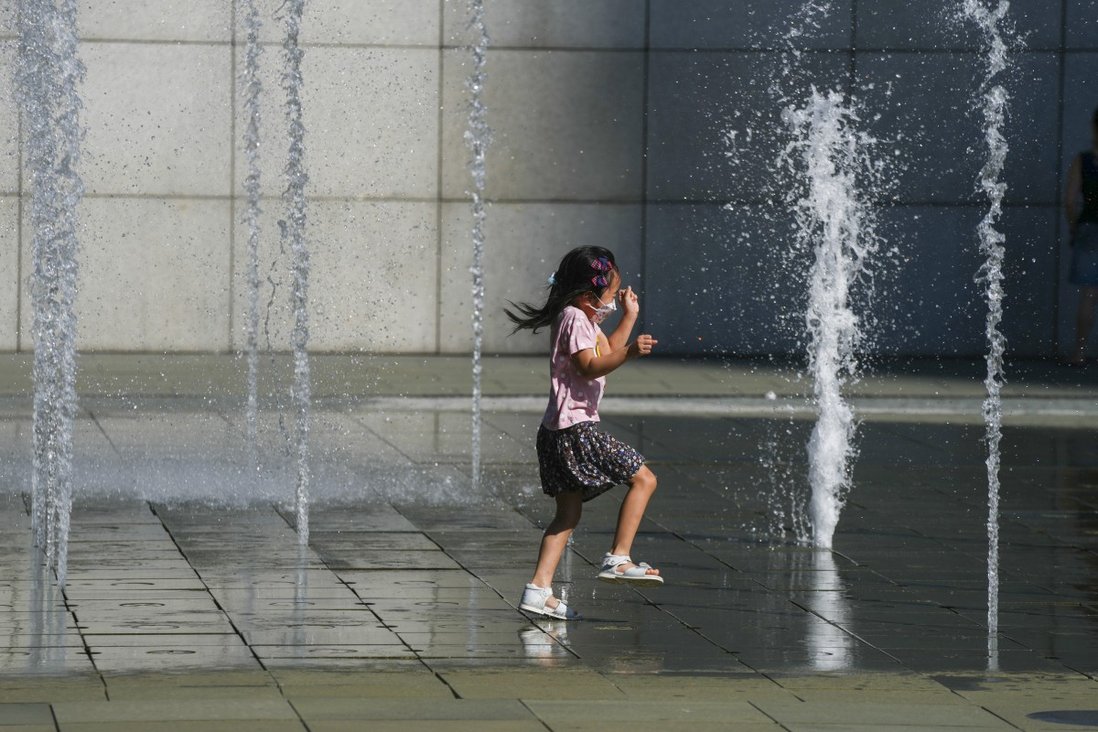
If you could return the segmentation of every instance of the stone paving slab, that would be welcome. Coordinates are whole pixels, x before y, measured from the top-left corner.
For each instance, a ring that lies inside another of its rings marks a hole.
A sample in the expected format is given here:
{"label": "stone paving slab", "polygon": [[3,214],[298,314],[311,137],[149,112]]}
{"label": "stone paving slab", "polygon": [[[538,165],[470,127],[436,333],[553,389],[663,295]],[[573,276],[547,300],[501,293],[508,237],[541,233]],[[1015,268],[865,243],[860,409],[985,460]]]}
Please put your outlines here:
{"label": "stone paving slab", "polygon": [[[783,723],[780,728],[794,732],[838,732],[838,730],[849,730],[853,732],[867,732],[878,731],[882,729],[881,725],[875,723],[869,724],[859,724],[855,722],[846,721],[837,723]],[[944,730],[962,730],[966,732],[1002,732],[1006,730],[1017,729],[1005,722],[1001,722],[992,726],[944,726],[932,724],[923,724],[912,720],[911,724],[892,723],[886,728],[911,732],[940,732]]]}
{"label": "stone paving slab", "polygon": [[[438,675],[419,663],[401,670],[378,671],[364,670],[360,663],[357,668],[352,667],[337,673],[290,668],[272,670],[272,675],[288,699],[314,698],[451,699],[455,698],[453,688]],[[369,664],[372,668],[378,664]]]}
{"label": "stone paving slab", "polygon": [[242,699],[264,701],[280,701],[288,697],[276,686],[250,686],[244,689],[239,687],[195,686],[164,686],[153,689],[143,686],[120,686],[116,684],[110,684],[111,701],[141,701],[153,698],[168,701],[184,701],[196,704],[203,704],[209,700],[220,701]]}
{"label": "stone paving slab", "polygon": [[59,725],[60,732],[307,732],[307,728],[298,720],[241,720],[237,719],[221,720],[204,719],[200,721],[177,720],[165,721],[143,720],[139,721],[67,722]]}
{"label": "stone paving slab", "polygon": [[102,677],[98,673],[81,674],[71,673],[64,676],[58,677],[27,675],[14,676],[10,674],[0,678],[0,703],[45,703],[65,701],[96,700],[105,700],[105,685]]}
{"label": "stone paving slab", "polygon": [[0,668],[5,675],[17,674],[25,678],[38,677],[48,678],[56,675],[94,673],[96,670],[84,648],[64,647],[40,647],[9,650],[0,650]]}
{"label": "stone paving slab", "polygon": [[228,700],[209,699],[200,704],[183,701],[163,700],[138,700],[82,702],[61,702],[51,705],[57,721],[62,727],[68,723],[138,722],[228,720],[256,721],[265,720],[298,720],[297,715],[286,700],[262,700],[239,698]]}
{"label": "stone paving slab", "polygon": [[699,721],[674,721],[662,720],[653,722],[641,721],[618,722],[614,720],[594,720],[555,722],[549,727],[556,732],[630,732],[635,730],[641,732],[660,732],[665,729],[675,732],[721,732],[731,729],[744,732],[778,732],[785,729],[775,722],[750,722],[746,723],[731,719],[713,722]]}
{"label": "stone paving slab", "polygon": [[[405,732],[409,729],[438,730],[442,732],[479,732],[483,730],[490,732],[544,732],[546,726],[536,719],[518,720],[478,720],[432,720],[414,723],[402,720],[369,720],[369,729],[381,732]],[[363,722],[342,720],[322,720],[310,723],[309,730],[319,732],[357,732],[363,728]]]}
{"label": "stone paving slab", "polygon": [[49,704],[39,703],[0,703],[0,727],[7,727],[19,725],[53,725],[53,714]]}
{"label": "stone paving slab", "polygon": [[231,647],[213,647],[192,644],[185,648],[166,646],[137,647],[123,646],[93,646],[90,651],[96,668],[101,672],[124,671],[140,668],[152,671],[177,671],[229,667],[260,667],[253,651],[245,646]]}
{"label": "stone paving slab", "polygon": [[550,726],[603,719],[611,719],[618,723],[639,722],[678,722],[720,723],[773,724],[773,719],[761,712],[758,706],[740,700],[726,701],[672,700],[662,699],[642,700],[638,699],[591,701],[578,704],[553,700],[539,700],[535,698],[525,701],[530,710]]}
{"label": "stone paving slab", "polygon": [[292,702],[293,707],[310,726],[313,722],[339,720],[360,720],[364,721],[383,720],[431,721],[438,720],[476,720],[481,721],[504,720],[530,720],[534,719],[528,704],[509,699],[452,699],[445,700],[433,700],[427,705],[409,705],[405,700],[372,699],[303,699]]}
{"label": "stone paving slab", "polygon": [[884,728],[904,727],[912,724],[930,728],[955,727],[993,727],[1010,728],[1002,720],[986,710],[972,705],[948,703],[929,703],[864,700],[853,702],[825,700],[798,702],[759,701],[757,708],[784,726],[794,728],[817,727],[831,725],[843,725],[853,722],[863,725]]}

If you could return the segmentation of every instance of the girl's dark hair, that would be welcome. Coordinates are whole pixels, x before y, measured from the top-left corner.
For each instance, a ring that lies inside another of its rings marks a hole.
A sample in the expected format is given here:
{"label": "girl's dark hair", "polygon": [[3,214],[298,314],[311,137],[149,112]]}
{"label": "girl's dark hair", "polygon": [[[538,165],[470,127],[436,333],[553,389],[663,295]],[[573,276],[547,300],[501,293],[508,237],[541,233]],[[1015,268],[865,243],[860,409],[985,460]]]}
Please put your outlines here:
{"label": "girl's dark hair", "polygon": [[536,333],[540,328],[551,325],[562,310],[577,297],[586,293],[593,293],[601,297],[612,279],[611,272],[617,269],[613,253],[606,248],[594,246],[582,246],[569,251],[563,258],[553,276],[546,302],[539,308],[527,303],[511,303],[517,313],[509,309],[503,311],[515,325],[513,333],[526,327]]}

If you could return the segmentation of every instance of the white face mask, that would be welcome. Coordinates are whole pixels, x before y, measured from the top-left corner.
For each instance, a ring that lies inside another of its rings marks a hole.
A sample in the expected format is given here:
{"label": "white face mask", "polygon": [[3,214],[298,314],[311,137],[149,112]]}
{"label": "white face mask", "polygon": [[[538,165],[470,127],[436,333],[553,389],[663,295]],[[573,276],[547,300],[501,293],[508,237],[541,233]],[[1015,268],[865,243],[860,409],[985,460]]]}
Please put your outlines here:
{"label": "white face mask", "polygon": [[600,324],[608,317],[617,310],[616,300],[612,299],[609,303],[601,304],[601,299],[599,306],[595,308],[593,315],[593,319],[596,324]]}

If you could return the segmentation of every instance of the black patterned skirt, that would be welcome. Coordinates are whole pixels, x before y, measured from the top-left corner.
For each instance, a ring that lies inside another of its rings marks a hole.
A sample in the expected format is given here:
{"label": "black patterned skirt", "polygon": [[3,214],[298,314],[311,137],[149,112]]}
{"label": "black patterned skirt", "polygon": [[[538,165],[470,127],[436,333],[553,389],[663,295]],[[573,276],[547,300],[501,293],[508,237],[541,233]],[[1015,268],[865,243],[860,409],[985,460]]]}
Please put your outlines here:
{"label": "black patterned skirt", "polygon": [[563,491],[580,492],[585,503],[615,486],[627,483],[639,470],[645,462],[644,457],[633,448],[599,429],[596,422],[582,422],[560,430],[550,430],[543,426],[539,428],[536,446],[543,492],[552,497]]}

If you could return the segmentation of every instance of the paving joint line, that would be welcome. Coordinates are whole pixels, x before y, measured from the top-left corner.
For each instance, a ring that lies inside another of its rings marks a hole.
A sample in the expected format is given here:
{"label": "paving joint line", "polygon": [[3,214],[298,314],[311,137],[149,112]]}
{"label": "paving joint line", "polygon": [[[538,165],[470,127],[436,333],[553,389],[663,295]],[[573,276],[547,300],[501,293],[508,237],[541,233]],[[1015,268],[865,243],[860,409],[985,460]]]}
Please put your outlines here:
{"label": "paving joint line", "polygon": [[787,598],[790,603],[804,612],[816,617],[838,630],[847,636],[852,638],[862,644],[890,658],[900,666],[904,666],[904,663],[894,655],[886,650],[870,642],[847,628],[840,625],[825,617],[812,608],[804,605],[791,597]]}
{"label": "paving joint line", "polygon": [[411,463],[416,464],[415,460],[393,441],[390,440],[382,434],[376,431],[364,422],[357,416],[351,414],[350,419],[364,429],[369,433],[394,450]]}
{"label": "paving joint line", "polygon": [[122,455],[119,449],[101,423],[93,410],[87,408],[87,412],[90,418],[111,447],[113,451],[118,458],[122,459]]}
{"label": "paving joint line", "polygon": [[[652,601],[639,587],[629,586],[630,590],[641,598],[646,604],[655,608],[661,613],[673,619],[681,626],[722,651],[736,658],[737,662],[740,662],[735,652],[703,633],[700,627],[692,625],[684,619],[679,617],[658,603]],[[665,532],[694,547],[694,545],[675,532]],[[593,567],[596,566],[580,552],[575,552]],[[662,525],[654,521],[658,525]]]}
{"label": "paving joint line", "polygon": [[520,698],[517,700],[521,706],[527,710],[535,720],[541,724],[544,728],[550,732],[553,732],[553,729],[549,723],[541,718],[534,710],[530,708],[526,700]]}
{"label": "paving joint line", "polygon": [[[497,594],[499,598],[505,602],[522,617],[530,622],[565,650],[577,659],[582,660],[579,654],[550,634],[533,620],[519,609],[496,588],[456,558],[442,545],[425,530],[418,531],[437,546],[442,552],[459,566],[462,571],[475,578],[482,584]],[[407,520],[412,521],[402,513],[398,507],[393,506],[394,510]],[[528,517],[522,516],[528,521]]]}
{"label": "paving joint line", "polygon": [[[750,706],[756,709],[762,715],[770,719],[779,727],[787,732],[790,732],[791,728],[782,723],[782,722],[761,708],[752,700],[748,699],[747,702]],[[789,690],[794,697],[799,699],[803,702],[807,701],[800,697],[793,691]]]}
{"label": "paving joint line", "polygon": [[[85,633],[81,629],[76,611],[71,606],[64,585],[60,590],[66,613],[72,617],[73,625],[81,640],[83,652],[88,659],[103,689],[104,697],[109,701],[109,689],[104,676],[96,663]],[[26,515],[30,516],[30,498],[28,494],[21,493],[24,511]],[[31,541],[31,551],[41,557],[42,551],[33,542],[33,535]],[[47,567],[43,581],[48,586],[51,572]],[[50,704],[51,714],[54,712]],[[57,724],[56,717],[54,717],[55,725]],[[43,571],[40,566],[37,571]]]}
{"label": "paving joint line", "polygon": [[[886,651],[877,647],[820,615],[810,608],[803,606],[786,593],[775,590],[730,564],[719,557],[710,553],[696,543],[669,529],[658,521],[653,521],[670,534],[735,572],[745,576],[747,580],[754,583],[767,592],[780,597],[784,595],[786,600],[792,605],[821,619],[862,643],[891,658],[901,666],[905,666],[902,661]],[[760,673],[740,658],[736,652],[711,639],[702,632],[700,628],[692,626],[672,613],[665,611],[686,627],[717,647],[734,656],[738,662]]]}
{"label": "paving joint line", "polygon": [[231,615],[221,604],[211,590],[198,568],[192,563],[187,554],[161,516],[153,502],[145,501],[148,508],[158,520],[172,542],[191,570],[203,585],[205,591],[215,606],[232,628],[234,633],[240,638],[262,670],[268,674],[275,683],[281,695],[285,696],[280,682],[271,672],[252,646],[247,640]]}
{"label": "paving joint line", "polygon": [[1009,720],[985,706],[981,704],[978,704],[970,700],[970,703],[994,717],[999,719],[1004,723],[1008,725],[1012,728],[1018,730],[1025,729],[1013,723]]}
{"label": "paving joint line", "polygon": [[[342,578],[339,571],[330,566],[320,550],[313,548],[311,541],[306,547],[314,552],[321,563],[342,585],[348,589],[351,593],[381,625],[392,632],[406,649],[414,655],[415,659],[430,671],[438,675],[410,644],[390,624],[385,621],[366,598],[362,597],[352,585]],[[272,508],[276,514],[291,528],[296,530],[287,513],[283,511],[275,504]],[[440,677],[440,681],[446,685],[457,698],[461,698],[457,693],[445,680]],[[418,532],[392,532],[395,533],[422,533]],[[279,686],[281,693],[281,684]]]}
{"label": "paving joint line", "polygon": [[[311,729],[309,725],[305,720],[300,711],[296,706],[293,700],[290,699],[283,694],[283,697],[288,705],[294,712],[298,720],[307,732],[311,732]],[[282,689],[280,684],[279,687],[280,694],[282,694]]]}
{"label": "paving joint line", "polygon": [[106,700],[110,702],[109,686],[103,673],[96,662],[95,656],[92,652],[87,637],[80,625],[78,617],[75,611],[71,607],[64,588],[62,588],[62,596],[64,600],[66,611],[72,615],[73,621],[82,643],[84,653],[88,658],[103,687],[103,693]]}

